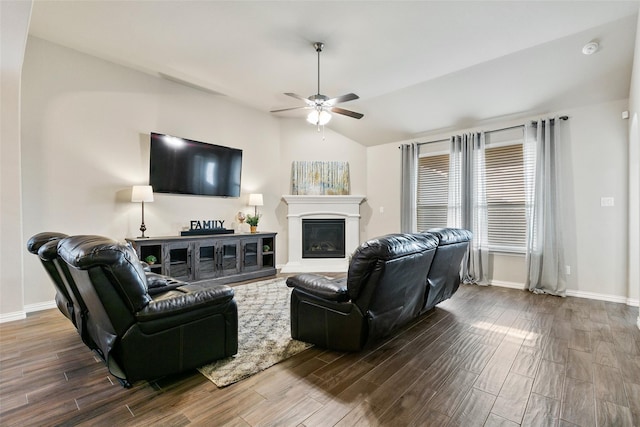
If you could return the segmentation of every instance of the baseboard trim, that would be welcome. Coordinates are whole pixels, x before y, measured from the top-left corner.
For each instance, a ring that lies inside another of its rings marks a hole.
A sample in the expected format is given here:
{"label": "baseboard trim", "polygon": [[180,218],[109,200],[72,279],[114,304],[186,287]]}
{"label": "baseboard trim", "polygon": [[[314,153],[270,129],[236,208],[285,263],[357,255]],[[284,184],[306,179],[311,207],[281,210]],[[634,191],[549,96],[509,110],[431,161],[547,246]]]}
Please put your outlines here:
{"label": "baseboard trim", "polygon": [[26,318],[29,313],[50,309],[57,308],[55,300],[51,300],[53,301],[49,301],[38,303],[25,305],[23,310],[4,314],[0,314],[0,323],[10,322],[11,321],[22,320]]}
{"label": "baseboard trim", "polygon": [[54,300],[50,301],[38,303],[33,304],[25,305],[25,311],[27,314],[30,313],[49,309],[53,308],[57,308],[56,302]]}
{"label": "baseboard trim", "polygon": [[10,322],[12,321],[21,320],[26,318],[26,313],[23,309],[23,311],[20,311],[3,314],[0,315],[0,323]]}
{"label": "baseboard trim", "polygon": [[[580,298],[598,300],[624,304],[636,307],[640,305],[640,300],[628,298],[623,296],[619,296],[597,293],[583,291],[567,290],[565,295]],[[523,283],[503,281],[491,281],[491,285],[494,286],[523,290],[525,289],[525,285]],[[640,316],[639,318],[639,328],[640,326]]]}
{"label": "baseboard trim", "polygon": [[604,294],[583,291],[567,290],[566,294],[569,296],[582,298],[589,299],[600,300],[609,302],[620,303],[625,304],[631,306],[638,306],[640,301],[622,296],[619,296]]}
{"label": "baseboard trim", "polygon": [[508,288],[513,289],[524,290],[526,286],[522,283],[505,281],[492,281],[489,283],[493,286]]}

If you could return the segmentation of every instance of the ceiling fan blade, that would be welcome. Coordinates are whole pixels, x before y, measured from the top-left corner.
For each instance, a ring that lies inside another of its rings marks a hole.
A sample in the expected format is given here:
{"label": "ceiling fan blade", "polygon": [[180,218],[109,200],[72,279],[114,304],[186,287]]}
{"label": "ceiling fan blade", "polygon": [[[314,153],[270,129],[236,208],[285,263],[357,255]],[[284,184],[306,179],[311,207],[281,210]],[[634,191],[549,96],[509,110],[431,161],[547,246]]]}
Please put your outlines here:
{"label": "ceiling fan blade", "polygon": [[354,100],[359,99],[359,96],[353,93],[349,93],[335,98],[330,99],[326,101],[325,100],[325,105],[335,105],[335,104]]}
{"label": "ceiling fan blade", "polygon": [[303,101],[307,104],[310,105],[314,105],[314,103],[310,100],[309,99],[294,93],[283,93],[286,95]]}
{"label": "ceiling fan blade", "polygon": [[269,111],[272,113],[282,112],[287,111],[301,109],[307,109],[312,108],[309,106],[300,106],[296,107],[293,107],[281,109],[273,110]]}
{"label": "ceiling fan blade", "polygon": [[331,110],[330,111],[335,113],[347,116],[357,119],[360,119],[365,116],[363,114],[344,109],[337,107],[333,107],[329,109]]}

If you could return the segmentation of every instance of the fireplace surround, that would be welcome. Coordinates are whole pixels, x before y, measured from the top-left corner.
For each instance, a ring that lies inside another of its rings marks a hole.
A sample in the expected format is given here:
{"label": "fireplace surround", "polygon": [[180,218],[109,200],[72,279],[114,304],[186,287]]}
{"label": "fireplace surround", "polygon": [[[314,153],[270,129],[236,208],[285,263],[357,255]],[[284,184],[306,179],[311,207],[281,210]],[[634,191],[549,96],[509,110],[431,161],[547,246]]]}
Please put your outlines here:
{"label": "fireplace surround", "polygon": [[[365,200],[365,196],[359,195],[284,195],[283,200],[287,203],[288,237],[288,262],[282,267],[281,272],[286,273],[309,272],[347,272],[349,256],[360,244],[360,204]],[[304,256],[303,239],[303,220],[344,220],[344,251],[339,258],[335,252],[323,257]]]}

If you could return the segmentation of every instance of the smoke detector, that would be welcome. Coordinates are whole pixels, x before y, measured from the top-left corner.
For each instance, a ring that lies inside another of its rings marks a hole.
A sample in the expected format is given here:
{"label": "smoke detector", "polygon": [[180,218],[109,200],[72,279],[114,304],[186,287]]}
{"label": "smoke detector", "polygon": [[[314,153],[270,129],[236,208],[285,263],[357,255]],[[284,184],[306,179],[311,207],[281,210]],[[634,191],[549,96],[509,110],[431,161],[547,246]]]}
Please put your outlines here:
{"label": "smoke detector", "polygon": [[582,53],[585,55],[591,55],[598,51],[599,47],[599,43],[595,41],[592,41],[588,43],[582,48]]}

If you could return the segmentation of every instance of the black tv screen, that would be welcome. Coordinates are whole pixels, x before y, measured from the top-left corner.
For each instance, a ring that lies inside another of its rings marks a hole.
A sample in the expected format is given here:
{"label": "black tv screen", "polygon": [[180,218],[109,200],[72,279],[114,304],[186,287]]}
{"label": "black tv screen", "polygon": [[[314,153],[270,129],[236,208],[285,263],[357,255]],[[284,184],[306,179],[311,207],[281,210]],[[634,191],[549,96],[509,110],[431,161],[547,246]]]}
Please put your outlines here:
{"label": "black tv screen", "polygon": [[158,133],[150,133],[150,172],[149,183],[153,188],[153,192],[226,197],[239,197],[241,184],[242,150],[233,148],[205,143]]}

